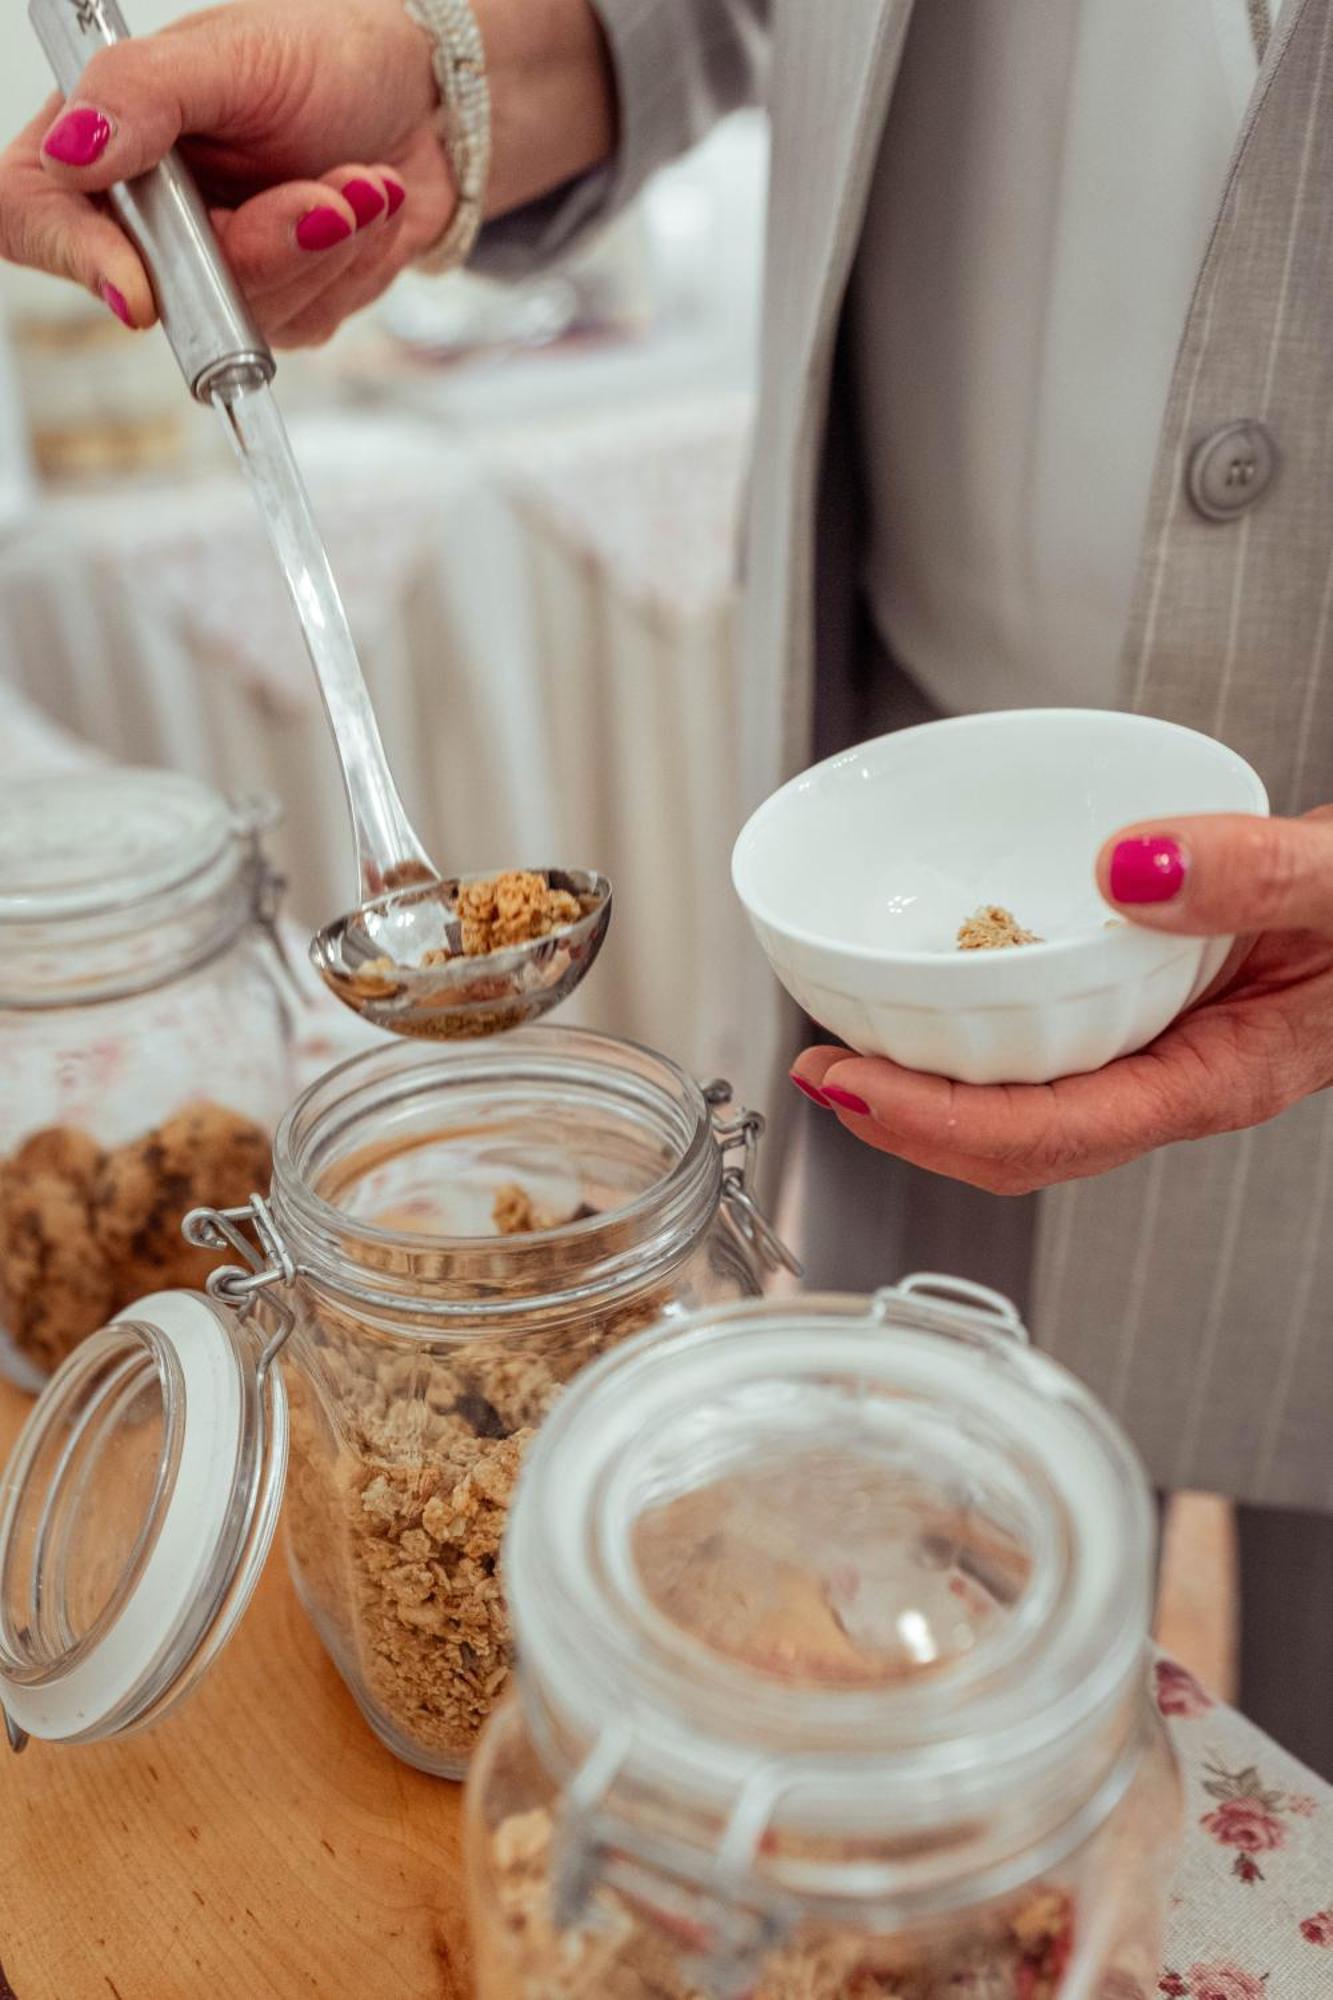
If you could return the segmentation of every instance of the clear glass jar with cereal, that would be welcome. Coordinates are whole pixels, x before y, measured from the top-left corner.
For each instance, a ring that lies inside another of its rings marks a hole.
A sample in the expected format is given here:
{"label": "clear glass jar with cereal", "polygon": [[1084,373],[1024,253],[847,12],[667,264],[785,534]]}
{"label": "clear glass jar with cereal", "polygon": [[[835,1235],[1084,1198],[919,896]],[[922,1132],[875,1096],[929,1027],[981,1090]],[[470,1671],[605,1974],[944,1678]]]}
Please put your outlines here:
{"label": "clear glass jar with cereal", "polygon": [[[657,1320],[758,1293],[766,1270],[787,1259],[750,1193],[762,1120],[732,1107],[726,1085],[698,1086],[666,1058],[609,1037],[543,1026],[468,1045],[398,1041],[347,1060],[303,1092],[278,1129],[270,1195],[190,1217],[191,1240],[244,1258],[211,1277],[208,1297],[171,1291],[143,1301],[80,1348],[44,1391],[0,1494],[0,1704],[14,1739],[96,1740],[156,1718],[193,1683],[237,1619],[266,1557],[285,1484],[289,1555],[301,1598],[370,1725],[399,1757],[437,1775],[459,1776],[511,1669],[512,1647],[498,1559],[514,1483],[534,1437],[579,1370]],[[25,1611],[37,1599],[65,1603],[68,1615],[51,1628]],[[84,1494],[105,1496],[86,1516]]]}
{"label": "clear glass jar with cereal", "polygon": [[1030,1350],[1007,1301],[950,1280],[914,1279],[872,1300],[818,1298],[708,1312],[648,1334],[600,1362],[552,1415],[531,1457],[506,1541],[506,1573],[520,1662],[515,1686],[489,1727],[469,1780],[468,1850],[480,2000],[1151,2000],[1180,1810],[1178,1776],[1145,1681],[1153,1527],[1144,1476],[1121,1434],[1070,1376]]}
{"label": "clear glass jar with cereal", "polygon": [[273,933],[278,886],[259,845],[269,808],[234,809],[209,788],[183,775],[147,770],[95,769],[11,785],[0,800],[0,1371],[35,1388],[78,1342],[147,1290],[203,1283],[218,1259],[182,1240],[184,1213],[205,1200],[227,1206],[267,1183],[272,1132],[291,1095],[290,1009]]}
{"label": "clear glass jar with cereal", "polygon": [[308,1092],[281,1128],[275,1154],[273,1216],[301,1272],[293,1296],[298,1325],[285,1357],[293,1413],[288,1545],[302,1598],[371,1725],[400,1757],[441,1775],[458,1776],[508,1674],[512,1652],[497,1563],[511,1492],[530,1441],[570,1379],[592,1360],[665,1314],[756,1294],[775,1245],[747,1191],[760,1121],[730,1110],[725,1086],[707,1094],[666,1058],[605,1036],[545,1027],[470,1046],[400,1043],[342,1066]]}

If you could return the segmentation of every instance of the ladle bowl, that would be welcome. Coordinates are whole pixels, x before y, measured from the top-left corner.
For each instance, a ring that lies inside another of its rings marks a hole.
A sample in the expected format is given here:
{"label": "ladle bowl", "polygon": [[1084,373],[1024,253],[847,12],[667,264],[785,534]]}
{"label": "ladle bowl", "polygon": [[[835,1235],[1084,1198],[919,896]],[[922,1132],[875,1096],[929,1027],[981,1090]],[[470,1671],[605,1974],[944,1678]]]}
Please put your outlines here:
{"label": "ladle bowl", "polygon": [[[610,921],[613,889],[606,877],[593,871],[539,870],[553,889],[574,895],[583,907],[580,919],[547,935],[479,956],[466,956],[461,949],[456,911],[458,891],[472,882],[493,879],[494,873],[441,879],[391,892],[369,901],[321,930],[311,942],[310,959],[334,995],[372,1024],[393,1033],[428,1039],[464,1039],[508,1031],[534,1021],[564,1001],[584,977],[599,952]],[[449,953],[420,964],[424,953]]]}

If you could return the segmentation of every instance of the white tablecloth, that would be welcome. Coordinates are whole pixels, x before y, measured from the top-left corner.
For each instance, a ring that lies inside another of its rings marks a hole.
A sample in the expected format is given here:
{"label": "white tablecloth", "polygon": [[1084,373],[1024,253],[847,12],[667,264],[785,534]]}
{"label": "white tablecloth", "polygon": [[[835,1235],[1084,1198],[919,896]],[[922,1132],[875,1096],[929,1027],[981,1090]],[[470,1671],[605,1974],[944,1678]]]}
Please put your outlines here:
{"label": "white tablecloth", "polygon": [[[532,415],[519,427],[468,427],[411,412],[301,416],[293,435],[345,594],[402,792],[433,855],[451,871],[551,862],[604,867],[616,883],[617,913],[602,963],[570,1015],[653,1044],[700,1072],[727,1074],[751,1099],[767,1091],[778,1004],[730,891],[728,861],[738,817],[735,535],[749,419],[748,396],[731,388],[710,395],[658,394],[643,408],[621,395],[602,413]],[[287,816],[278,844],[295,911],[312,924],[350,901],[352,878],[340,784],[296,626],[241,482],[225,467],[183,483],[138,482],[45,498],[28,524],[0,547],[0,676],[61,724],[120,760],[185,768],[231,791],[269,788]]]}

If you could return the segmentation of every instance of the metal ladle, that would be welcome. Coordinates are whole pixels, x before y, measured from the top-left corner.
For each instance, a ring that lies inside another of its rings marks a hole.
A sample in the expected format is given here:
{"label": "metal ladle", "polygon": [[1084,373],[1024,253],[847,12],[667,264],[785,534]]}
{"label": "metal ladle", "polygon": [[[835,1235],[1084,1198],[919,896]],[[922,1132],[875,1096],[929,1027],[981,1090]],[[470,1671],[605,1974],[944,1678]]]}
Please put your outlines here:
{"label": "metal ladle", "polygon": [[478,1036],[517,1027],[554,1007],[576,988],[596,956],[609,924],[612,889],[601,874],[544,868],[530,871],[573,896],[581,911],[576,921],[549,934],[495,952],[466,957],[456,907],[461,880],[442,877],[412,827],[391,774],[347,620],[281,419],[266,386],[224,387],[215,396],[264,518],[299,612],[342,769],[351,817],[361,903],[315,935],[311,959],[336,997],[378,1026],[399,1033],[441,1039]]}
{"label": "metal ladle", "polygon": [[[447,878],[432,863],[408,819],[390,770],[347,620],[270,385],[276,365],[232,280],[190,173],[174,150],[151,172],[110,189],[109,201],[152,277],[162,323],[193,396],[219,410],[253,488],[297,609],[338,755],[351,816],[361,902],[316,934],[311,959],[337,997],[376,1025],[393,1032],[442,1039],[490,1034],[529,1022],[564,1000],[587,974],[605,937],[611,914],[611,884],[595,871],[531,870],[577,899],[581,915],[550,934],[479,956],[464,956],[456,899],[463,882],[487,877]],[[129,36],[115,0],[30,0],[29,14],[62,91],[71,93],[92,54]]]}

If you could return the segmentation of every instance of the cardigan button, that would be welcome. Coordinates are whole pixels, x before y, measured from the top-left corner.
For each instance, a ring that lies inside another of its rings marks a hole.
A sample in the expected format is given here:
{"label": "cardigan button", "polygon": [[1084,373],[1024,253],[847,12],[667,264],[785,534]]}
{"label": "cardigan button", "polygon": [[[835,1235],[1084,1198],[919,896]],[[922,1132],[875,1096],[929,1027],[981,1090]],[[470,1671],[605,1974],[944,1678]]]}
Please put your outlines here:
{"label": "cardigan button", "polygon": [[1268,488],[1278,467],[1278,450],[1267,427],[1255,419],[1244,419],[1222,426],[1201,439],[1191,452],[1186,484],[1191,502],[1203,519],[1224,523],[1244,513]]}

